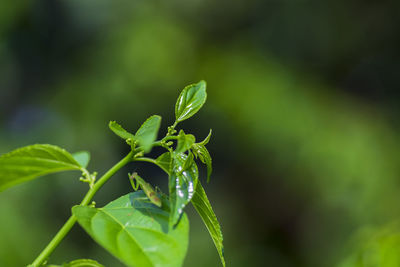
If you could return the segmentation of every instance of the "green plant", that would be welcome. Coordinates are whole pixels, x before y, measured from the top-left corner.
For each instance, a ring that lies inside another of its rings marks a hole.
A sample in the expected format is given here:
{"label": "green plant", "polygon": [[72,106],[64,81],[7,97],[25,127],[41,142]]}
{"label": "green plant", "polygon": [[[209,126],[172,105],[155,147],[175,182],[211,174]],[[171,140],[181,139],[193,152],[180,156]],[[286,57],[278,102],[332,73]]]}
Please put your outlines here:
{"label": "green plant", "polygon": [[[202,107],[206,100],[206,83],[202,81],[184,88],[179,96],[175,106],[175,123],[168,128],[166,136],[156,141],[162,117],[156,115],[149,117],[133,135],[115,121],[109,122],[109,128],[130,146],[130,152],[98,179],[96,179],[97,172],[89,172],[86,168],[90,159],[90,154],[84,151],[72,154],[56,146],[45,144],[37,144],[19,148],[0,157],[0,190],[31,180],[43,175],[63,171],[74,170],[82,172],[81,181],[89,184],[89,190],[79,205],[72,207],[72,215],[50,242],[30,266],[38,267],[46,265],[50,255],[77,221],[93,239],[127,266],[181,266],[187,250],[189,222],[183,208],[191,202],[203,220],[216,246],[223,266],[225,266],[223,253],[222,234],[219,224],[204,190],[199,180],[199,175],[195,159],[200,159],[207,167],[207,182],[212,171],[210,154],[205,146],[209,140],[212,132],[202,141],[196,143],[195,137],[181,130],[177,133],[176,126],[181,122],[191,117]],[[130,193],[108,203],[105,207],[97,208],[92,200],[97,191],[119,170],[128,163],[134,161],[143,161],[153,163],[168,174],[169,195],[164,194],[156,190],[136,174],[129,177],[136,192]],[[79,259],[61,266],[103,266],[94,260]],[[165,148],[166,152],[155,158],[144,157],[155,145]],[[143,190],[136,191],[139,185]],[[132,182],[136,179],[136,185]]]}

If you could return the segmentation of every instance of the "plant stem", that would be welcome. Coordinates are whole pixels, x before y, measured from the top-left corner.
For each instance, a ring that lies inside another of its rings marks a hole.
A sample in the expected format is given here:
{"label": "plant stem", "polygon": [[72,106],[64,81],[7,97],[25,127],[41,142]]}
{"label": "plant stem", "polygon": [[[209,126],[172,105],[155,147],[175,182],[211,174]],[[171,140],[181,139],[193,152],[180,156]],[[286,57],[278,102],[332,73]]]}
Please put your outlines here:
{"label": "plant stem", "polygon": [[[34,261],[30,266],[34,267],[38,267],[42,265],[71,229],[77,221],[76,216],[72,215],[70,217],[50,242]],[[80,204],[81,206],[85,206],[89,204],[93,197],[96,193],[109,179],[112,176],[120,169],[132,160],[134,153],[132,150],[129,154],[122,159],[105,173],[93,186],[87,193]]]}
{"label": "plant stem", "polygon": [[46,247],[39,255],[30,266],[34,267],[38,267],[42,265],[43,263],[49,256],[63,239],[73,226],[76,222],[76,218],[73,214],[62,227]]}
{"label": "plant stem", "polygon": [[175,136],[172,136],[168,135],[166,136],[160,140],[153,143],[153,146],[163,146],[163,142],[164,143],[167,141],[171,140],[175,140],[179,137]]}
{"label": "plant stem", "polygon": [[144,157],[137,157],[139,158],[135,158],[134,161],[138,161],[149,162],[157,165],[157,161],[155,159]]}

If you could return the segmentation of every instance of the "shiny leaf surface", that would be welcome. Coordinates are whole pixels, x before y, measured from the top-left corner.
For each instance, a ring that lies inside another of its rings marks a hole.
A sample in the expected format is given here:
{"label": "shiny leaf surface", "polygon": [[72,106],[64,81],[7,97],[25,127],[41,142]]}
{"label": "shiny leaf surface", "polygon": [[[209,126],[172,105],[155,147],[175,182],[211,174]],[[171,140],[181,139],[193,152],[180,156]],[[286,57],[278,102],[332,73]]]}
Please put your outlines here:
{"label": "shiny leaf surface", "polygon": [[195,188],[194,187],[198,179],[198,171],[197,166],[193,160],[191,164],[185,168],[185,164],[188,156],[182,153],[178,154],[173,153],[172,168],[169,178],[169,193],[171,206],[170,221],[171,225],[176,225],[178,223],[181,216],[186,205],[189,203],[193,196]]}
{"label": "shiny leaf surface", "polygon": [[187,249],[189,224],[186,215],[183,216],[179,224],[174,228],[169,225],[169,202],[165,195],[161,196],[162,202],[162,209],[150,203],[143,191],[138,191],[123,196],[101,208],[95,208],[87,206],[76,206],[72,208],[73,213],[77,218],[79,223],[94,240],[101,245],[108,251],[128,266],[148,267],[153,266],[181,266],[183,262]]}
{"label": "shiny leaf surface", "polygon": [[213,210],[205,192],[199,180],[198,182],[197,180],[196,191],[192,199],[192,203],[194,207],[202,219],[210,234],[216,247],[220,257],[222,265],[225,266],[224,253],[223,241],[223,237],[220,225]]}
{"label": "shiny leaf surface", "polygon": [[80,151],[72,154],[73,158],[77,161],[82,168],[86,168],[90,160],[90,153],[87,151]]}
{"label": "shiny leaf surface", "polygon": [[109,127],[115,134],[123,139],[130,139],[135,140],[135,136],[127,131],[120,125],[115,121],[110,121],[109,123]]}
{"label": "shiny leaf surface", "polygon": [[69,152],[57,146],[45,144],[37,144],[20,148],[1,156],[0,159],[0,191],[17,184],[28,181],[47,174],[71,170],[81,170],[81,166],[73,157]]}
{"label": "shiny leaf surface", "polygon": [[176,124],[191,117],[198,112],[205,102],[207,97],[206,88],[206,81],[200,81],[200,82],[185,87],[182,91],[178,98],[175,107]]}
{"label": "shiny leaf surface", "polygon": [[190,168],[193,163],[194,165],[194,157],[193,152],[192,154],[189,150],[189,152],[184,163],[183,167],[184,169],[188,169]]}
{"label": "shiny leaf surface", "polygon": [[135,136],[138,141],[140,145],[144,150],[145,152],[149,152],[151,150],[153,142],[156,140],[158,132],[161,122],[161,117],[157,115],[152,115],[154,116],[149,117],[141,126],[136,133]]}

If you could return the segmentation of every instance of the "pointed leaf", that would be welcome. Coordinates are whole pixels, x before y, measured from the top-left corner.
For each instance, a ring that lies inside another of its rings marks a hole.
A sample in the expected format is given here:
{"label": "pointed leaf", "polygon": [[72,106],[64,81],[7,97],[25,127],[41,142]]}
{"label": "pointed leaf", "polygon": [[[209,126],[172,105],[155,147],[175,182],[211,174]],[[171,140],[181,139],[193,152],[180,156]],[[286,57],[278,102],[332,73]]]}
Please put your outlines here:
{"label": "pointed leaf", "polygon": [[176,225],[179,221],[185,207],[189,203],[193,196],[195,190],[194,186],[198,179],[198,171],[197,166],[193,160],[191,165],[185,168],[185,163],[187,159],[187,155],[183,153],[179,154],[174,153],[172,161],[172,169],[169,178],[169,193],[171,206],[170,221],[171,225]]}
{"label": "pointed leaf", "polygon": [[192,145],[195,141],[195,137],[193,135],[189,134],[185,134],[183,130],[182,129],[179,133],[177,141],[177,147],[175,151],[177,153],[182,153],[188,150]]}
{"label": "pointed leaf", "polygon": [[150,151],[152,147],[153,142],[156,140],[161,121],[161,117],[157,115],[153,115],[146,120],[138,130],[135,135],[135,136],[139,143],[146,153]]}
{"label": "pointed leaf", "polygon": [[138,191],[123,196],[101,208],[95,208],[87,206],[75,206],[72,210],[79,223],[91,237],[108,251],[128,266],[148,267],[159,266],[181,266],[183,262],[187,249],[189,224],[186,215],[183,216],[181,222],[174,228],[170,227],[169,223],[169,202],[165,195],[161,196],[162,202],[162,209],[144,200],[146,196],[143,191]]}
{"label": "pointed leaf", "polygon": [[207,144],[208,144],[209,141],[211,137],[212,133],[212,129],[210,129],[209,133],[205,139],[201,142],[199,143],[205,146]]}
{"label": "pointed leaf", "polygon": [[208,230],[211,236],[219,254],[221,261],[222,265],[225,266],[224,253],[223,241],[223,237],[220,225],[217,219],[209,201],[203,187],[198,180],[196,187],[196,191],[192,199],[192,203],[194,207],[199,214]]}
{"label": "pointed leaf", "polygon": [[86,168],[90,160],[90,153],[87,151],[80,151],[72,154],[73,158],[77,161],[82,168]]}
{"label": "pointed leaf", "polygon": [[109,127],[115,134],[123,139],[130,139],[135,140],[135,136],[127,131],[120,125],[115,121],[110,121],[109,123]]}
{"label": "pointed leaf", "polygon": [[169,152],[165,152],[156,159],[156,164],[162,169],[169,175],[171,170],[171,166],[172,160],[171,153]]}
{"label": "pointed leaf", "polygon": [[207,168],[207,182],[209,182],[212,171],[212,159],[206,147],[201,143],[197,143],[192,145],[193,153],[194,151],[195,155],[199,157],[202,163],[206,164]]}
{"label": "pointed leaf", "polygon": [[206,90],[206,81],[200,81],[200,82],[185,87],[179,96],[176,103],[175,108],[176,123],[178,123],[189,118],[199,111],[200,108],[202,107],[206,100],[207,95]]}
{"label": "pointed leaf", "polygon": [[47,174],[71,170],[81,170],[81,167],[78,162],[74,159],[72,155],[62,148],[53,145],[43,144],[37,144],[20,148],[1,156],[0,159],[0,191],[20,183],[28,181]]}

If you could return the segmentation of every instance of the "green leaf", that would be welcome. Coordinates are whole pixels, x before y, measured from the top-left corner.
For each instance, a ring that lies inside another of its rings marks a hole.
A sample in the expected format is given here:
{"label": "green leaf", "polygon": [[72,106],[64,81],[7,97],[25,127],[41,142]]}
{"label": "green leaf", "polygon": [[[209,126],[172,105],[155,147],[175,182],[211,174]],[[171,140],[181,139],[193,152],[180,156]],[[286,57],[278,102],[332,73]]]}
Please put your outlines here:
{"label": "green leaf", "polygon": [[178,98],[175,107],[176,124],[191,117],[198,112],[205,102],[207,97],[206,88],[206,83],[207,82],[203,81],[198,82],[198,83],[186,86],[181,93]]}
{"label": "green leaf", "polygon": [[86,168],[90,160],[90,153],[87,151],[80,151],[72,154],[73,158],[77,161],[82,168]]}
{"label": "green leaf", "polygon": [[185,169],[185,170],[190,168],[193,163],[194,165],[194,157],[193,152],[192,154],[189,150],[189,152],[186,159],[184,163],[183,169]]}
{"label": "green leaf", "polygon": [[176,224],[179,220],[184,208],[190,201],[193,196],[194,185],[198,179],[198,170],[193,158],[193,154],[189,152],[189,156],[183,153],[179,154],[173,153],[171,158],[171,152],[164,153],[156,159],[155,163],[169,175],[169,189],[171,208],[170,221],[172,225]]}
{"label": "green leaf", "polygon": [[202,163],[206,164],[207,168],[207,182],[209,182],[212,171],[212,159],[206,147],[201,143],[197,143],[192,145],[192,150],[196,157],[199,157]]}
{"label": "green leaf", "polygon": [[171,166],[172,160],[171,153],[169,152],[165,152],[157,158],[155,163],[169,175],[171,170]]}
{"label": "green leaf", "polygon": [[80,164],[74,159],[72,155],[65,150],[54,145],[42,144],[37,144],[20,148],[1,156],[0,159],[0,191],[20,183],[28,181],[47,174],[71,170],[82,170]]}
{"label": "green leaf", "polygon": [[123,196],[101,208],[95,208],[87,206],[77,206],[73,207],[72,212],[76,216],[79,223],[91,237],[108,251],[128,266],[148,267],[153,266],[181,266],[183,262],[187,249],[188,243],[189,225],[187,216],[183,215],[182,219],[178,225],[174,228],[169,225],[169,213],[170,211],[168,199],[165,195],[160,196],[162,200],[162,208],[159,208],[153,204],[149,203],[143,191],[138,191]]}
{"label": "green leaf", "polygon": [[153,142],[156,140],[161,121],[161,117],[157,115],[152,115],[154,116],[149,117],[141,126],[136,133],[135,136],[139,143],[146,153],[150,151],[152,147]]}
{"label": "green leaf", "polygon": [[130,139],[135,140],[135,136],[127,131],[120,125],[115,121],[110,121],[109,123],[109,127],[115,134],[123,139]]}
{"label": "green leaf", "polygon": [[191,202],[196,210],[199,214],[208,230],[211,236],[219,254],[221,261],[222,265],[225,266],[224,253],[223,241],[223,237],[220,225],[213,210],[205,192],[200,182],[201,181],[197,181],[196,190]]}
{"label": "green leaf", "polygon": [[94,260],[88,259],[78,259],[62,265],[62,267],[104,267],[103,265]]}
{"label": "green leaf", "polygon": [[169,178],[169,194],[171,206],[170,221],[171,225],[176,225],[179,221],[185,207],[189,203],[193,196],[195,188],[195,185],[198,179],[198,171],[197,166],[193,160],[191,164],[187,167],[188,164],[185,164],[188,156],[184,153],[178,154],[173,153],[172,168]]}
{"label": "green leaf", "polygon": [[177,147],[175,151],[177,153],[182,153],[188,150],[195,142],[195,138],[193,135],[189,134],[185,134],[183,130],[180,130],[177,141]]}
{"label": "green leaf", "polygon": [[212,129],[210,129],[209,133],[205,139],[201,142],[199,143],[205,146],[207,144],[208,144],[209,141],[211,137],[212,133]]}

